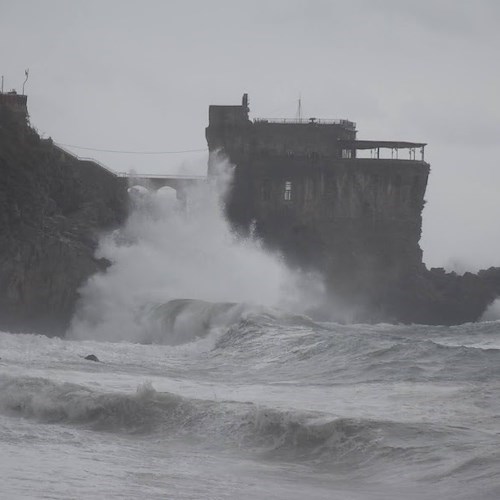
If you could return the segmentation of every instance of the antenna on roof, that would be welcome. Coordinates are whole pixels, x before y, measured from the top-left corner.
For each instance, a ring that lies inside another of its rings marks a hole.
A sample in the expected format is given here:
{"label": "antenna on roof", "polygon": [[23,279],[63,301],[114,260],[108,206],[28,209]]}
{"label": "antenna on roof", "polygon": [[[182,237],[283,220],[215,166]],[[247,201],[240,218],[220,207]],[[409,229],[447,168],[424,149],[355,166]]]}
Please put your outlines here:
{"label": "antenna on roof", "polygon": [[26,77],[23,83],[22,90],[22,95],[25,95],[25,85],[28,79],[29,75],[29,69],[26,69],[25,71],[25,75]]}
{"label": "antenna on roof", "polygon": [[249,104],[248,98],[248,94],[246,93],[244,93],[242,99],[242,106],[247,113],[249,112],[249,108],[248,104]]}
{"label": "antenna on roof", "polygon": [[298,105],[297,109],[296,118],[300,121],[302,121],[302,109],[301,98],[301,94],[299,93]]}

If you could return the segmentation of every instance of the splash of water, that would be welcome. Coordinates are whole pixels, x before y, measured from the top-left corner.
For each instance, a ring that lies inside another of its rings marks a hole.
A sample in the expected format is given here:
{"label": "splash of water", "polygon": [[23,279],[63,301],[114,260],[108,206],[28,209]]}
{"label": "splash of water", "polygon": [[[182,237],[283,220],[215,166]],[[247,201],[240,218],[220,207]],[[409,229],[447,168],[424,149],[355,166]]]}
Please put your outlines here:
{"label": "splash of water", "polygon": [[493,321],[500,320],[500,298],[497,298],[493,303],[489,305],[485,312],[483,314],[480,320],[483,321]]}
{"label": "splash of water", "polygon": [[[234,234],[224,216],[221,201],[229,183],[231,170],[227,163],[219,162],[219,181],[216,186],[193,189],[188,193],[189,204],[187,210],[180,206],[172,188],[164,188],[156,192],[149,192],[144,189],[130,188],[130,192],[133,208],[125,226],[102,238],[97,253],[98,257],[107,259],[113,263],[104,274],[93,275],[81,290],[81,299],[68,334],[69,338],[88,338],[108,340],[147,341],[150,337],[152,311],[169,301],[177,299],[193,299],[207,301],[258,304],[270,307],[298,308],[299,303],[305,303],[299,292],[298,282],[304,283],[304,279],[287,268],[280,256],[266,252],[256,238],[243,239]],[[321,289],[316,280],[309,281]]]}

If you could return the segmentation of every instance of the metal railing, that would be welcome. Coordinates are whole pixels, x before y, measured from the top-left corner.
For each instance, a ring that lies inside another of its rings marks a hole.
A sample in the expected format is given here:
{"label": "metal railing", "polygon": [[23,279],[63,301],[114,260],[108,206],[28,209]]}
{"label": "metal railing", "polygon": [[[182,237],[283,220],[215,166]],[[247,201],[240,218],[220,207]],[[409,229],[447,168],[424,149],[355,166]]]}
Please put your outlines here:
{"label": "metal railing", "polygon": [[165,175],[157,174],[151,174],[129,173],[121,171],[118,172],[111,169],[94,158],[85,157],[81,157],[69,151],[53,141],[53,146],[65,154],[78,161],[85,161],[94,163],[111,174],[116,177],[125,178],[156,179],[169,179],[192,180],[206,180],[207,176],[189,175],[177,175],[169,174]]}
{"label": "metal railing", "polygon": [[350,129],[355,130],[356,126],[356,123],[345,119],[320,119],[312,117],[310,118],[291,119],[277,118],[255,118],[253,123],[267,123],[290,124],[310,124],[333,125],[340,125],[346,128]]}
{"label": "metal railing", "polygon": [[53,141],[53,146],[60,151],[76,160],[81,161],[91,162],[97,164],[97,165],[111,174],[118,177],[121,177],[120,173],[113,170],[103,164],[97,160],[93,158],[87,157],[81,157],[69,151]]}
{"label": "metal railing", "polygon": [[206,176],[196,175],[178,175],[170,174],[166,175],[156,174],[148,174],[130,173],[120,172],[116,174],[120,177],[125,177],[133,179],[135,178],[140,179],[168,179],[191,180],[206,180],[207,178]]}

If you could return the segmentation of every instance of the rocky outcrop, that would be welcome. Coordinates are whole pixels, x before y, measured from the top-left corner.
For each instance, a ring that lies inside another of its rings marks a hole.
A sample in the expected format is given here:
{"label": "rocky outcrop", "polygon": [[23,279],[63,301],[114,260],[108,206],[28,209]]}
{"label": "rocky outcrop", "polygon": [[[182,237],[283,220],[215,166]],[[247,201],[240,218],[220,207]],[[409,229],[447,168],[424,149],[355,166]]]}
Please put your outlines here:
{"label": "rocky outcrop", "polygon": [[49,140],[42,140],[33,128],[28,125],[25,118],[7,107],[0,107],[0,330],[44,333],[54,335],[63,333],[72,315],[79,288],[90,275],[106,268],[107,263],[94,257],[97,240],[100,233],[120,224],[126,216],[127,206],[126,182],[91,161],[80,161],[64,153]]}
{"label": "rocky outcrop", "polygon": [[393,292],[391,303],[391,312],[395,318],[405,322],[444,325],[460,324],[479,320],[487,308],[500,294],[500,267],[492,267],[475,274],[468,272],[460,276],[454,272],[447,272],[442,268],[425,269],[420,273],[412,277],[400,287]]}

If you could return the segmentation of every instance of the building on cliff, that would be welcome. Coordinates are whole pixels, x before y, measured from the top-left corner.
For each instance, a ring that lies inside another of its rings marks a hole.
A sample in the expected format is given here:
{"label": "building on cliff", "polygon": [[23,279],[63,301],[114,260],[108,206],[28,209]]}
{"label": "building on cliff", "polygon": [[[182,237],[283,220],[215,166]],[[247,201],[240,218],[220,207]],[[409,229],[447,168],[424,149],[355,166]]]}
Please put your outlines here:
{"label": "building on cliff", "polygon": [[27,104],[27,95],[22,95],[18,94],[15,90],[12,90],[8,92],[0,92],[0,107],[5,107],[9,108],[13,112],[27,120],[28,115]]}
{"label": "building on cliff", "polygon": [[[244,94],[241,105],[227,106],[209,106],[209,124],[205,132],[210,152],[222,151],[235,166],[233,184],[226,202],[227,216],[234,226],[244,231],[252,227],[267,245],[282,252],[289,262],[302,268],[319,270],[325,277],[328,287],[340,302],[352,305],[359,319],[388,318],[390,297],[423,268],[421,251],[418,243],[421,235],[422,211],[430,165],[424,161],[424,143],[395,141],[357,140],[355,123],[347,120],[318,120],[249,119],[248,97]],[[364,151],[371,151],[371,158],[361,158]],[[214,167],[209,163],[209,175],[214,175]]]}

